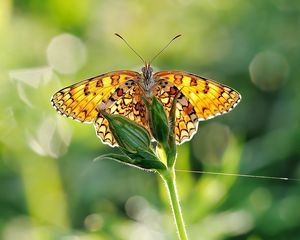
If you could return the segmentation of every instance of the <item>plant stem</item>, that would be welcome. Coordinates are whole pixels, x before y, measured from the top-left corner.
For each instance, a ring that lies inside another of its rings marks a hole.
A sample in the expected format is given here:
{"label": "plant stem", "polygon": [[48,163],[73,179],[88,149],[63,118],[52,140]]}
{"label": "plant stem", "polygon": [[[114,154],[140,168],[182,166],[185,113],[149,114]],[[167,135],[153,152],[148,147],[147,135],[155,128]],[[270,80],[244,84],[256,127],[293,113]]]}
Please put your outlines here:
{"label": "plant stem", "polygon": [[188,239],[183,218],[178,196],[176,186],[176,178],[174,169],[173,167],[160,173],[160,175],[164,181],[169,198],[170,202],[176,227],[177,227],[177,232],[180,240],[188,240]]}

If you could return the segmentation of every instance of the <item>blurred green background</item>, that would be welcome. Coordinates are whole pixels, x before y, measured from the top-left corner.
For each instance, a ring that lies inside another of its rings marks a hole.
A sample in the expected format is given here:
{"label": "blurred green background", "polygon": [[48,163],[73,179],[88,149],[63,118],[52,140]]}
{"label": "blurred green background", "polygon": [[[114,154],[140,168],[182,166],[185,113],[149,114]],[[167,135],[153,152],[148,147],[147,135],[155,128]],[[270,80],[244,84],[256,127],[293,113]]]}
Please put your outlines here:
{"label": "blurred green background", "polygon": [[[166,240],[177,239],[175,228],[163,186],[157,176],[110,161],[92,162],[100,154],[115,151],[100,142],[96,136],[92,125],[81,124],[58,115],[49,102],[51,95],[61,88],[83,79],[114,70],[128,69],[139,70],[142,63],[113,33],[117,32],[123,35],[142,56],[149,59],[176,34],[182,33],[183,37],[179,39],[154,62],[155,70],[172,69],[183,70],[211,78],[237,89],[242,94],[243,100],[234,111],[229,114],[204,122],[200,122],[198,132],[191,141],[179,147],[177,169],[272,176],[300,179],[300,106],[300,1],[270,0],[243,1],[239,0],[155,0],[149,1],[43,0],[0,0],[0,133],[0,240],[38,240],[42,239],[85,240]],[[183,172],[177,172],[177,179],[179,192],[190,240],[226,240],[300,239],[300,182]]]}

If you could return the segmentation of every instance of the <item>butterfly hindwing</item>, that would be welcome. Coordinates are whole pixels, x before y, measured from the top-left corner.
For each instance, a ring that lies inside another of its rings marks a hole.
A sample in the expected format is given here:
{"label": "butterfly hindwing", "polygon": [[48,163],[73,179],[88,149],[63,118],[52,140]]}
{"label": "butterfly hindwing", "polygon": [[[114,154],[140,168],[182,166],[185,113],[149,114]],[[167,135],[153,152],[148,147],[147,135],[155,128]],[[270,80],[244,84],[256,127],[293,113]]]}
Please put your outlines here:
{"label": "butterfly hindwing", "polygon": [[[116,114],[124,116],[135,122],[148,128],[148,119],[146,115],[146,110],[145,106],[141,100],[142,92],[138,84],[136,84],[133,80],[129,80],[115,90],[115,91],[109,98],[106,104],[100,107],[108,113],[112,114]],[[101,139],[103,143],[107,143],[113,146],[117,145],[115,140],[110,130],[108,125],[108,121],[99,113],[97,118],[94,124],[95,126],[97,136]]]}
{"label": "butterfly hindwing", "polygon": [[175,126],[175,133],[176,141],[179,145],[188,140],[193,136],[197,129],[198,121],[197,115],[194,107],[184,95],[174,84],[169,81],[165,80],[160,80],[153,89],[153,93],[163,105],[165,110],[169,114],[171,109],[172,103],[174,99],[175,95],[177,95],[176,109]]}

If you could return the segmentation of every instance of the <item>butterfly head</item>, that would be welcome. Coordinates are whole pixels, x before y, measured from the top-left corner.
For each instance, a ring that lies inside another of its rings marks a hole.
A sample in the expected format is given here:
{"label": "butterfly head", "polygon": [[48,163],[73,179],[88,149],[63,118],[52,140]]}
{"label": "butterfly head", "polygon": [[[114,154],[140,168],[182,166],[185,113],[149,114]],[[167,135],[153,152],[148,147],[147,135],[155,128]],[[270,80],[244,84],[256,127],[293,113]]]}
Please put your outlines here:
{"label": "butterfly head", "polygon": [[145,65],[142,69],[142,73],[144,77],[144,79],[148,79],[147,80],[151,79],[153,70],[149,63],[145,63]]}

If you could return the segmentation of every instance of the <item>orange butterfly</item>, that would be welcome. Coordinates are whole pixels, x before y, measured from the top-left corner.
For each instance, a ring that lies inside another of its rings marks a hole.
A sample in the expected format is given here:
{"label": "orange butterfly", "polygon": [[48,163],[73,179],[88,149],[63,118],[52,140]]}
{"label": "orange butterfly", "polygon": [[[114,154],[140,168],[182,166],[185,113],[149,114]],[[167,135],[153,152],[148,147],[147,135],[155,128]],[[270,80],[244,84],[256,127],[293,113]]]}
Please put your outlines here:
{"label": "orange butterfly", "polygon": [[[197,130],[198,120],[206,120],[230,111],[241,101],[241,96],[236,90],[212,80],[189,73],[181,71],[160,71],[153,74],[153,70],[149,63],[145,63],[141,73],[127,70],[110,72],[80,82],[62,89],[53,95],[51,101],[56,110],[61,114],[84,123],[94,123],[97,135],[103,142],[112,146],[118,146],[110,131],[107,120],[99,113],[99,109],[103,109],[110,114],[120,114],[140,124],[149,129],[148,123],[147,110],[140,96],[149,97],[156,96],[163,105],[168,114],[170,111],[172,102],[178,91],[175,130],[177,145],[190,140]],[[181,35],[177,35],[153,58],[151,62],[175,39]],[[120,35],[116,34],[119,37],[145,62]]]}

